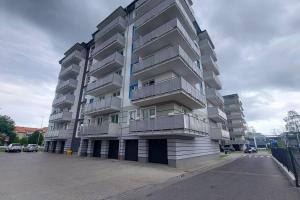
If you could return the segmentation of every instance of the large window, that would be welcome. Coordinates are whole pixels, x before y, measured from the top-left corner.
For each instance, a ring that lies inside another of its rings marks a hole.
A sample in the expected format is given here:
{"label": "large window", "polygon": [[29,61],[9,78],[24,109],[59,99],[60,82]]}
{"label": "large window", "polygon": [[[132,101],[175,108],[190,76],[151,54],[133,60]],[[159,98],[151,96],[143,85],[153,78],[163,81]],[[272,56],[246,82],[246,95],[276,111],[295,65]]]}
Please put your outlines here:
{"label": "large window", "polygon": [[148,107],[150,108],[145,108],[141,109],[141,115],[143,119],[153,118],[156,117],[156,108],[154,107]]}
{"label": "large window", "polygon": [[145,87],[150,86],[155,84],[155,80],[153,78],[152,80],[148,80],[143,82],[143,87]]}
{"label": "large window", "polygon": [[111,121],[112,123],[116,123],[117,125],[118,121],[118,117],[119,118],[118,114],[112,114],[111,117]]}
{"label": "large window", "polygon": [[137,111],[135,110],[130,110],[132,111],[128,111],[128,115],[129,121],[131,120],[135,120],[136,119]]}

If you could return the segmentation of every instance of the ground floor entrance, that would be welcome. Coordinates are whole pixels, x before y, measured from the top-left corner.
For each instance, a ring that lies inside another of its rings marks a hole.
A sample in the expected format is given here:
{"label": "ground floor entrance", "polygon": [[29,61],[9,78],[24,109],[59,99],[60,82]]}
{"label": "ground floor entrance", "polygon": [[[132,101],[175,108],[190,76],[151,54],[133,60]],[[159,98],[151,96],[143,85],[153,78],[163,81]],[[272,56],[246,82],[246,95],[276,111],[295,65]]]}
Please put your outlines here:
{"label": "ground floor entrance", "polygon": [[138,140],[125,140],[125,160],[136,161],[138,161]]}
{"label": "ground floor entrance", "polygon": [[93,157],[101,157],[101,140],[95,140],[94,143],[93,153]]}
{"label": "ground floor entrance", "polygon": [[59,153],[62,154],[64,153],[65,143],[64,139],[63,141],[62,139]]}
{"label": "ground floor entrance", "polygon": [[110,140],[109,142],[108,157],[108,158],[113,159],[118,159],[119,149],[119,140]]}
{"label": "ground floor entrance", "polygon": [[168,160],[167,143],[167,139],[152,139],[148,140],[148,161],[154,163],[168,164]]}
{"label": "ground floor entrance", "polygon": [[52,148],[52,153],[55,153],[56,151],[57,141],[53,141]]}

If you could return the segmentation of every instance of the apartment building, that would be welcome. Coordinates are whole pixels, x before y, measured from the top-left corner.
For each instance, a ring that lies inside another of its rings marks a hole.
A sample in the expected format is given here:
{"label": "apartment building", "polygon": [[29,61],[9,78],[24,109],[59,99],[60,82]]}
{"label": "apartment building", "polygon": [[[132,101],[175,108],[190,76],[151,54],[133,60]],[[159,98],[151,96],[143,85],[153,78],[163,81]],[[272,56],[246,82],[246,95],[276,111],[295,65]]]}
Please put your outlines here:
{"label": "apartment building", "polygon": [[227,120],[228,124],[227,124],[230,135],[230,142],[237,151],[242,150],[245,143],[246,143],[245,138],[246,124],[244,117],[243,108],[242,103],[238,95],[239,94],[233,94],[229,95],[223,96],[224,100],[225,110],[227,116]]}
{"label": "apartment building", "polygon": [[[97,26],[97,31],[92,34],[92,40],[87,43],[77,44],[66,52],[64,60],[76,51],[81,59],[75,59],[72,64],[62,64],[62,70],[74,64],[78,67],[77,74],[73,74],[72,79],[77,82],[75,87],[71,90],[64,89],[65,93],[57,91],[57,97],[54,102],[63,95],[72,95],[73,101],[67,104],[53,105],[53,114],[64,112],[69,112],[68,120],[53,121],[51,114],[50,119],[53,129],[46,138],[48,151],[63,152],[62,145],[64,140],[64,150],[70,147],[81,156],[91,156],[114,159],[121,159],[144,162],[162,163],[177,167],[194,164],[218,156],[219,152],[219,144],[224,140],[229,140],[229,133],[225,126],[227,118],[224,112],[224,100],[218,91],[222,86],[218,78],[219,70],[216,63],[217,59],[213,44],[207,32],[199,27],[195,19],[191,0],[138,0],[133,2],[125,8],[119,7],[101,22]],[[62,138],[65,134],[69,137]]]}

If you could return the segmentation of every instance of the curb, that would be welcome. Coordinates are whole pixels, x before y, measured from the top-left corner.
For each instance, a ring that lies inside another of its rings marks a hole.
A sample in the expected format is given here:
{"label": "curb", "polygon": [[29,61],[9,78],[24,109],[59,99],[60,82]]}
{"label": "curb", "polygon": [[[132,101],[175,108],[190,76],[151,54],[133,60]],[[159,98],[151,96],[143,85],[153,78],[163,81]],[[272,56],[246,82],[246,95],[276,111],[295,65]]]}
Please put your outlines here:
{"label": "curb", "polygon": [[292,185],[294,187],[296,187],[296,181],[295,177],[292,173],[287,170],[287,168],[282,165],[277,159],[272,156],[272,158],[281,172],[284,174]]}

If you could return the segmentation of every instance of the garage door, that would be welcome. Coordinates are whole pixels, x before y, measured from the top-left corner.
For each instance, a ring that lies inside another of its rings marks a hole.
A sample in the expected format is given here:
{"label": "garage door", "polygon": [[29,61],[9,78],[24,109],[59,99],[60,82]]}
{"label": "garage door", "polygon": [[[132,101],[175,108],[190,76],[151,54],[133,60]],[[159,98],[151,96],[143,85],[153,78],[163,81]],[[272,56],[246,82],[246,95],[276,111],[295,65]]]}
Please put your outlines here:
{"label": "garage door", "polygon": [[93,153],[93,157],[101,157],[101,140],[95,140],[94,143]]}
{"label": "garage door", "polygon": [[155,163],[168,164],[167,146],[167,140],[165,139],[153,139],[149,140],[149,154],[148,156],[149,162]]}
{"label": "garage door", "polygon": [[125,143],[125,160],[136,161],[138,161],[138,140],[126,140]]}
{"label": "garage door", "polygon": [[119,145],[119,140],[110,140],[109,143],[109,145],[108,158],[113,159],[118,159]]}

